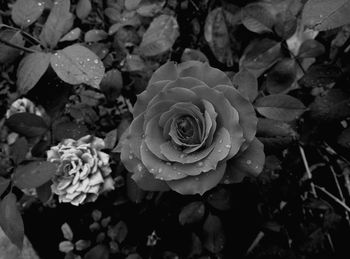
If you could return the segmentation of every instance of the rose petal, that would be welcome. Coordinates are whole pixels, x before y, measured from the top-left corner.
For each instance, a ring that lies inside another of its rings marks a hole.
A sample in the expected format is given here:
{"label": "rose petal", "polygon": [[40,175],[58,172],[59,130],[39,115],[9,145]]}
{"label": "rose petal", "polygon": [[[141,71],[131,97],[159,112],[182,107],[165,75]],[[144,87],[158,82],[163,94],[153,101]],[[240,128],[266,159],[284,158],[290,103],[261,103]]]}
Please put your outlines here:
{"label": "rose petal", "polygon": [[233,157],[239,150],[241,146],[244,141],[242,128],[239,124],[239,119],[238,112],[232,106],[229,101],[225,98],[224,94],[212,88],[207,87],[203,86],[198,86],[191,89],[199,98],[205,99],[209,101],[214,107],[218,115],[217,120],[218,126],[226,128],[229,132],[231,139],[231,145],[230,152],[228,158]]}
{"label": "rose petal", "polygon": [[165,81],[156,82],[148,86],[147,89],[137,96],[137,100],[133,108],[133,116],[134,118],[146,110],[146,108],[152,99],[153,98],[163,89],[165,85],[169,83],[169,81],[167,80]]}
{"label": "rose petal", "polygon": [[245,176],[258,176],[263,169],[264,164],[265,160],[264,147],[262,143],[255,137],[247,149],[241,154],[237,157],[235,157],[227,161],[227,169],[222,181],[226,184],[241,182]]}
{"label": "rose petal", "polygon": [[[129,156],[129,155],[133,156],[134,155],[138,158],[140,158],[140,146],[144,132],[143,131],[144,117],[144,113],[142,113],[133,120],[129,127],[129,134],[127,137],[126,144],[130,144],[130,154],[126,154]],[[122,147],[122,149],[122,154],[124,151]]]}
{"label": "rose petal", "polygon": [[161,152],[160,146],[167,141],[167,140],[163,138],[162,130],[161,129],[158,124],[159,124],[159,122],[160,114],[159,114],[155,116],[148,122],[147,121],[145,132],[145,138],[144,140],[147,146],[150,151],[151,152],[160,159],[165,160],[166,160],[166,158]]}
{"label": "rose petal", "polygon": [[220,181],[225,173],[226,163],[220,163],[217,168],[206,173],[201,174],[197,176],[190,176],[183,179],[171,181],[167,181],[167,183],[171,189],[181,194],[185,195],[189,195],[198,194],[203,195],[207,191],[211,189],[217,185]]}
{"label": "rose petal", "polygon": [[178,77],[178,72],[176,64],[173,62],[168,62],[158,68],[153,74],[149,82],[149,86],[150,85],[156,82],[164,80],[176,80]]}
{"label": "rose petal", "polygon": [[231,81],[225,73],[218,69],[212,67],[207,63],[198,62],[197,64],[184,69],[179,73],[179,78],[186,77],[192,77],[198,79],[202,81],[210,87],[214,87],[217,85],[221,84],[226,85],[233,86],[232,82]]}
{"label": "rose petal", "polygon": [[239,123],[243,130],[243,134],[245,139],[249,142],[253,140],[256,134],[257,122],[258,120],[255,113],[253,105],[240,94],[236,88],[224,85],[219,85],[214,88],[222,92],[229,101],[234,108],[238,111],[239,115]]}
{"label": "rose petal", "polygon": [[133,173],[132,177],[138,185],[141,188],[145,190],[156,191],[164,191],[169,189],[169,188],[165,182],[156,179],[150,174],[142,163],[137,157],[128,155],[130,152],[130,146],[126,145],[123,146],[124,152],[121,153],[121,159],[125,167],[128,171]]}
{"label": "rose petal", "polygon": [[193,87],[201,85],[205,85],[206,84],[202,81],[198,79],[191,77],[181,77],[183,78],[179,78],[174,81],[170,81],[164,86],[164,90],[167,90],[175,88],[183,88],[190,89]]}
{"label": "rose petal", "polygon": [[172,105],[176,103],[175,101],[169,100],[164,100],[156,103],[151,107],[150,107],[146,110],[144,114],[145,114],[143,126],[142,126],[144,130],[146,129],[146,125],[153,117],[158,116],[159,116],[163,113],[169,110]]}

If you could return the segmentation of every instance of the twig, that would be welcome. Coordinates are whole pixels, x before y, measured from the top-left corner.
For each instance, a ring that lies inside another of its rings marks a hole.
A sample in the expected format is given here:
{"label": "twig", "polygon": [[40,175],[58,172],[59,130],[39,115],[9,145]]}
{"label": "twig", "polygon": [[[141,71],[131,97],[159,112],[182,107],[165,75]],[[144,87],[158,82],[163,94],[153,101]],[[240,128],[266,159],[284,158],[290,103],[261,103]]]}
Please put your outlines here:
{"label": "twig", "polygon": [[350,212],[350,208],[343,202],[335,196],[329,192],[323,187],[317,186],[319,185],[314,185],[315,188],[321,191],[325,194],[332,199],[341,206],[348,212]]}
{"label": "twig", "polygon": [[[313,179],[312,178],[312,175],[307,161],[303,147],[299,144],[299,149],[304,165],[306,171],[306,175],[309,180]],[[313,182],[311,182],[311,193],[315,196],[313,197],[317,198],[317,194],[315,188],[315,186]]]}
{"label": "twig", "polygon": [[259,243],[262,239],[264,236],[265,235],[263,231],[260,231],[257,235],[256,237],[248,249],[247,248],[246,255],[247,255],[251,253]]}
{"label": "twig", "polygon": [[25,47],[19,46],[15,44],[12,43],[0,38],[0,42],[11,47],[16,48],[22,50],[26,52],[34,53],[39,52],[33,49],[30,49]]}

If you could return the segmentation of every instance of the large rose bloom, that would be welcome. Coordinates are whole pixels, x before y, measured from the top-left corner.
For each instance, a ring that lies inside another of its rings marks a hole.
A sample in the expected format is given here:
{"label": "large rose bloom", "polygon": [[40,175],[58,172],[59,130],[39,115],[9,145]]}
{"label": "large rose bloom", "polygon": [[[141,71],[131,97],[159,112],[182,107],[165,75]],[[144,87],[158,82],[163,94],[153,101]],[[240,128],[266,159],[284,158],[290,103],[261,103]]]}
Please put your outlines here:
{"label": "large rose bloom", "polygon": [[53,182],[51,187],[54,193],[57,194],[60,202],[66,202],[77,205],[87,202],[95,201],[100,193],[107,190],[113,189],[113,179],[110,177],[111,169],[109,165],[109,155],[100,150],[104,148],[105,144],[103,140],[99,138],[88,135],[77,140],[69,139],[64,140],[56,146],[53,146],[47,153],[47,160],[58,164],[58,171],[52,180]]}
{"label": "large rose bloom", "polygon": [[257,176],[262,170],[265,158],[263,151],[263,145],[255,138],[257,119],[253,106],[237,91],[228,77],[221,71],[211,67],[206,63],[190,61],[178,65],[169,62],[159,68],[153,75],[145,91],[138,96],[133,111],[134,119],[126,133],[126,138],[120,142],[121,159],[127,170],[133,173],[132,177],[143,190],[162,191],[171,189],[182,194],[201,194],[221,183],[230,183],[239,182],[247,175]]}

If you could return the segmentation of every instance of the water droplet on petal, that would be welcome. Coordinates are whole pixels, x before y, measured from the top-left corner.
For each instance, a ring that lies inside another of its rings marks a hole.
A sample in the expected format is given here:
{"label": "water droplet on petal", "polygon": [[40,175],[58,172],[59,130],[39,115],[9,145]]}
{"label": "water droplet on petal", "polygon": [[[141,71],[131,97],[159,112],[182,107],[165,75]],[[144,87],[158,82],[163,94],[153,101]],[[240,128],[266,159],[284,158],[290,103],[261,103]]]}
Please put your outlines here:
{"label": "water droplet on petal", "polygon": [[222,143],[224,141],[221,139],[220,138],[219,143]]}
{"label": "water droplet on petal", "polygon": [[128,158],[131,160],[133,159],[133,155],[131,153]]}
{"label": "water droplet on petal", "polygon": [[181,154],[180,157],[182,159],[186,156],[183,154]]}
{"label": "water droplet on petal", "polygon": [[96,59],[94,61],[95,64],[98,64],[99,61]]}
{"label": "water droplet on petal", "polygon": [[38,6],[42,6],[43,3],[39,2],[38,1]]}
{"label": "water droplet on petal", "polygon": [[219,148],[218,153],[221,153],[223,151],[220,149]]}
{"label": "water droplet on petal", "polygon": [[228,148],[231,148],[231,145],[227,145],[224,147]]}
{"label": "water droplet on petal", "polygon": [[153,168],[151,168],[150,171],[152,173],[154,173],[155,169]]}
{"label": "water droplet on petal", "polygon": [[166,162],[166,165],[171,166],[171,163],[170,162]]}
{"label": "water droplet on petal", "polygon": [[30,23],[32,21],[29,19],[27,19],[27,23]]}
{"label": "water droplet on petal", "polygon": [[160,173],[164,170],[161,168],[159,168],[158,171]]}
{"label": "water droplet on petal", "polygon": [[246,162],[249,166],[252,162],[251,160],[247,160]]}
{"label": "water droplet on petal", "polygon": [[85,59],[89,62],[90,60],[90,58]]}
{"label": "water droplet on petal", "polygon": [[225,181],[224,179],[224,184],[229,184],[230,182],[227,178]]}
{"label": "water droplet on petal", "polygon": [[203,166],[203,162],[198,162],[198,166],[201,166],[199,167]]}

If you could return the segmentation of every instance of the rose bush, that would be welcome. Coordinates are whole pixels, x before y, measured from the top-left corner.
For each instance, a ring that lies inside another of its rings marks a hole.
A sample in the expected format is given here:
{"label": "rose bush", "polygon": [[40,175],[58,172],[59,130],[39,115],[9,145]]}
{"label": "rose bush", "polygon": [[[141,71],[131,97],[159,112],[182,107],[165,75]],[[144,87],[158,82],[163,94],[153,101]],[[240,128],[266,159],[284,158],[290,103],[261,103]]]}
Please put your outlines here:
{"label": "rose bush", "polygon": [[58,195],[60,202],[68,202],[74,205],[78,205],[82,203],[95,201],[100,193],[107,190],[113,189],[113,179],[110,177],[111,169],[109,165],[109,155],[99,150],[104,148],[105,144],[103,140],[99,138],[88,135],[77,140],[69,139],[64,140],[56,146],[51,147],[51,149],[47,151],[47,161],[59,164],[58,165],[58,170],[52,181],[54,182],[51,187],[54,193]]}
{"label": "rose bush", "polygon": [[121,159],[127,170],[133,173],[132,177],[141,189],[154,191],[167,190],[171,189],[182,194],[201,194],[221,183],[227,184],[241,181],[245,176],[250,175],[256,176],[262,171],[265,159],[262,143],[255,138],[257,119],[253,106],[234,87],[230,79],[223,72],[208,65],[197,61],[189,61],[178,65],[169,62],[159,68],[152,76],[146,90],[139,95],[133,109],[133,120],[119,144]]}

